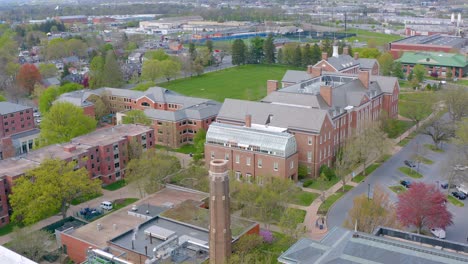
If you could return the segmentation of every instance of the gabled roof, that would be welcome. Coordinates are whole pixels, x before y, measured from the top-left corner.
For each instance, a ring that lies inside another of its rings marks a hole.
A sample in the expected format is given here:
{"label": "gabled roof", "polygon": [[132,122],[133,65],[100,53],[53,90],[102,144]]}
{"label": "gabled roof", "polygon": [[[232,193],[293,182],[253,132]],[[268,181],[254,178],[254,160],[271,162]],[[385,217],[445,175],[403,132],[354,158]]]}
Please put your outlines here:
{"label": "gabled roof", "polygon": [[361,69],[372,69],[375,64],[379,62],[375,59],[364,58],[360,58],[356,61],[359,63]]}
{"label": "gabled roof", "polygon": [[396,77],[382,76],[375,76],[371,75],[370,79],[372,85],[372,82],[376,82],[382,91],[382,92],[387,93],[393,93],[393,91],[396,83],[399,88],[399,85],[398,80]]}
{"label": "gabled roof", "polygon": [[309,131],[313,133],[319,133],[325,120],[328,116],[327,111],[318,109],[282,105],[258,102],[247,101],[232,99],[226,99],[218,114],[217,119],[221,121],[224,120],[228,120],[238,122],[244,122],[246,114],[250,114],[252,118],[252,124],[266,125],[285,128]]}
{"label": "gabled roof", "polygon": [[310,76],[306,71],[290,70],[287,70],[281,81],[283,82],[294,83],[301,82],[307,80],[311,78],[311,74]]}
{"label": "gabled roof", "polygon": [[397,60],[404,64],[413,64],[432,65],[436,66],[457,67],[464,67],[468,66],[468,59],[467,61],[464,55],[458,54],[439,52],[404,52],[402,56]]}
{"label": "gabled roof", "polygon": [[352,57],[348,55],[342,55],[339,55],[336,57],[333,56],[328,58],[327,61],[332,66],[339,71],[352,67],[359,65],[359,63]]}

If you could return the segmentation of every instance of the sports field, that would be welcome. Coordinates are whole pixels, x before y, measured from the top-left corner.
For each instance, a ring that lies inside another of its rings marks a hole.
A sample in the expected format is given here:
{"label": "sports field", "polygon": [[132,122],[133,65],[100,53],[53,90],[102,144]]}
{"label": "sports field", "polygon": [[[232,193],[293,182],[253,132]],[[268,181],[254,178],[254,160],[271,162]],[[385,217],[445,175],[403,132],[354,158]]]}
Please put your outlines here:
{"label": "sports field", "polygon": [[401,39],[403,38],[397,35],[386,34],[375,32],[368,31],[360,29],[352,29],[347,32],[351,33],[355,33],[358,35],[355,37],[348,38],[348,41],[353,41],[357,40],[359,41],[366,42],[370,40],[374,40],[376,45],[379,46],[383,46],[389,43],[390,42]]}
{"label": "sports field", "polygon": [[158,85],[188,96],[212,99],[221,102],[226,98],[242,99],[249,100],[258,100],[266,96],[266,86],[267,80],[281,80],[286,71],[292,67],[273,65],[242,65],[244,66],[235,67],[219,71],[207,73],[200,76],[176,80]]}

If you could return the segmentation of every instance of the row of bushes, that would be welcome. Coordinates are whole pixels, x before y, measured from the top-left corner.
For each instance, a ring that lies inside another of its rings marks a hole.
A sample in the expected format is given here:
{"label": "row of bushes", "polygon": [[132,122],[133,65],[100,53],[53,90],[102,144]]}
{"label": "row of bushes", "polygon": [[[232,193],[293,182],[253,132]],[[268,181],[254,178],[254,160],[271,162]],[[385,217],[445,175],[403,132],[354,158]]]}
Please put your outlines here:
{"label": "row of bushes", "polygon": [[[319,170],[319,175],[324,175],[324,177],[327,181],[331,181],[336,178],[336,174],[334,170],[326,165],[322,165]],[[303,187],[307,187],[311,186],[314,182],[316,180],[312,179],[306,179],[303,184]]]}

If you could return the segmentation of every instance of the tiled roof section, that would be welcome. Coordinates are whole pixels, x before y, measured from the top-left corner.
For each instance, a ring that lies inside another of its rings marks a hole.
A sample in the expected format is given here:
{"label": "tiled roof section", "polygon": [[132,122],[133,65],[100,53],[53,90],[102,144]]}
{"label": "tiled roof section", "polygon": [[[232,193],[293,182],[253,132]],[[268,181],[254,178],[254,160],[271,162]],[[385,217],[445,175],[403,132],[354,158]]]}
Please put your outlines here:
{"label": "tiled roof section", "polygon": [[17,112],[26,110],[27,109],[31,109],[31,107],[27,106],[25,106],[8,102],[0,102],[0,115],[3,115]]}
{"label": "tiled roof section", "polygon": [[325,120],[327,117],[327,111],[318,109],[290,106],[258,102],[247,101],[231,99],[226,99],[217,117],[221,122],[224,120],[238,122],[244,122],[246,114],[250,114],[252,117],[252,124],[266,125],[268,123],[270,126],[309,131],[313,133],[319,133]]}
{"label": "tiled roof section", "polygon": [[144,112],[149,118],[157,120],[172,121],[176,122],[185,119],[202,120],[207,118],[216,116],[219,111],[221,107],[220,103],[213,101],[208,101],[200,104],[194,105],[180,110],[174,111],[167,111],[155,109],[145,109]]}
{"label": "tiled roof section", "polygon": [[328,58],[327,62],[333,66],[333,67],[339,71],[352,67],[353,67],[360,64],[352,57],[348,55],[338,55],[337,57],[333,57],[333,56]]}
{"label": "tiled roof section", "polygon": [[359,63],[361,69],[372,69],[375,64],[376,62],[377,64],[377,60],[375,59],[364,58],[360,58],[356,61]]}
{"label": "tiled roof section", "polygon": [[463,55],[459,54],[448,53],[440,52],[404,52],[403,56],[397,60],[404,64],[416,64],[431,65],[451,67],[464,67],[468,66],[468,62]]}
{"label": "tiled roof section", "polygon": [[290,70],[287,70],[281,81],[283,82],[294,83],[301,82],[307,80],[311,78],[311,74],[310,76],[306,71]]}
{"label": "tiled roof section", "polygon": [[301,239],[285,252],[278,258],[279,262],[284,263],[344,263],[399,263],[450,264],[459,264],[468,262],[468,256],[438,249],[433,247],[426,247],[412,241],[400,240],[351,231],[340,227],[335,227],[328,233],[326,237],[319,242],[306,238]]}

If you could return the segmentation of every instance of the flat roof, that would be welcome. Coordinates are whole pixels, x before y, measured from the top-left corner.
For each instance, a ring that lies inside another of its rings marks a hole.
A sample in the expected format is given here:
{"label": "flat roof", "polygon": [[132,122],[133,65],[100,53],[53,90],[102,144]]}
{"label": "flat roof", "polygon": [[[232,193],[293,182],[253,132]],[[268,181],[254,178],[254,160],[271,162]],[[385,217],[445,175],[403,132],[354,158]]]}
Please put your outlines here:
{"label": "flat roof", "polygon": [[[64,160],[75,157],[78,158],[78,156],[82,154],[87,153],[90,146],[81,145],[75,144],[66,143],[60,144],[50,145],[28,153],[24,158],[25,159],[40,163],[47,159],[57,159]],[[67,147],[76,147],[76,149],[72,151],[66,151],[65,148]]]}
{"label": "flat roof", "polygon": [[393,42],[393,43],[400,44],[406,44],[429,45],[444,46],[455,47],[453,48],[458,47],[460,48],[464,46],[468,41],[466,38],[457,37],[451,36],[443,36],[439,34],[434,34],[436,35],[426,36],[413,36],[409,37],[399,40]]}
{"label": "flat roof", "polygon": [[32,107],[26,106],[21,105],[8,102],[0,102],[0,115],[3,115],[21,111],[28,109],[32,109]]}
{"label": "flat roof", "polygon": [[70,140],[75,143],[83,144],[93,146],[104,145],[108,145],[116,142],[123,139],[127,136],[135,136],[144,133],[152,131],[152,129],[146,126],[134,124],[123,124],[115,126],[99,129],[89,134],[84,135]]}
{"label": "flat roof", "polygon": [[0,177],[8,176],[13,177],[21,175],[27,171],[36,167],[39,166],[39,163],[33,161],[18,157],[14,157],[16,158],[4,159],[6,160],[0,160]]}
{"label": "flat roof", "polygon": [[7,248],[3,246],[0,246],[0,263],[9,264],[7,263],[14,264],[37,264],[37,262],[35,262]]}
{"label": "flat roof", "polygon": [[[115,212],[113,212],[99,219],[79,228],[68,234],[73,237],[83,240],[100,248],[103,248],[107,246],[107,242],[115,238],[126,235],[130,230],[131,234],[135,228],[141,224],[147,221],[147,219],[128,214],[133,205],[133,204],[125,207]],[[155,215],[159,214],[166,209],[165,206],[167,203],[178,204],[186,200],[196,200],[200,201],[209,196],[207,194],[166,188],[146,198],[135,203],[139,208],[143,208],[145,211],[147,205],[156,210],[151,214]],[[101,224],[102,229],[98,232],[97,224]],[[114,224],[116,224],[116,228],[114,229]]]}

